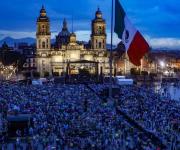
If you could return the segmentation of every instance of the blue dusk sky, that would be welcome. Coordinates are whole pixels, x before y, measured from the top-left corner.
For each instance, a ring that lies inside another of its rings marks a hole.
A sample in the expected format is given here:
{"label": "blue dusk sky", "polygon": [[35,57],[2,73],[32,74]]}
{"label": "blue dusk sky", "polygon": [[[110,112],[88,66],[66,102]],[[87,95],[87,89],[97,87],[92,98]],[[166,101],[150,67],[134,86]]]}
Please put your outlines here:
{"label": "blue dusk sky", "polygon": [[[51,22],[51,26],[52,38],[55,38],[55,35],[61,30],[63,18],[67,18],[69,24],[69,28],[71,31],[72,15],[74,19],[74,29],[77,35],[78,40],[83,40],[88,41],[90,37],[91,24],[91,20],[95,17],[95,12],[99,6],[107,23],[108,43],[110,40],[110,28],[111,6],[111,0],[0,0],[0,39],[9,36],[14,38],[31,37],[35,38],[36,24],[36,20],[43,3],[45,7]],[[158,47],[176,48],[180,49],[180,0],[120,0],[120,1],[126,12],[128,16],[132,22],[136,27],[145,37],[151,46],[155,48]],[[115,36],[114,41],[114,45],[118,42],[117,38]]]}

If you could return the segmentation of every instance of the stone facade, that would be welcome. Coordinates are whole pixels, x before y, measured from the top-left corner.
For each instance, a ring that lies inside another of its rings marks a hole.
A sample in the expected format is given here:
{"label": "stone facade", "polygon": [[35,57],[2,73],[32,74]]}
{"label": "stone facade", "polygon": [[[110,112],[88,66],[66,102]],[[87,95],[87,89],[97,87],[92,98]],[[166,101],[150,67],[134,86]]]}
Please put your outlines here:
{"label": "stone facade", "polygon": [[[102,17],[102,12],[98,9],[92,22],[91,40],[90,40],[89,44],[83,44],[77,41],[75,33],[69,33],[67,22],[64,18],[62,31],[56,36],[56,41],[53,47],[51,42],[50,21],[47,16],[46,11],[43,6],[40,12],[40,15],[37,20],[36,47],[37,47],[36,52],[37,71],[39,72],[41,76],[48,72],[51,76],[53,72],[54,73],[58,73],[59,75],[66,72],[67,65],[72,62],[74,63],[74,68],[72,68],[74,71],[69,72],[72,73],[78,74],[78,69],[84,67],[88,68],[90,73],[94,73],[91,65],[87,66],[83,66],[84,61],[88,62],[93,62],[98,63],[98,73],[109,74],[109,58],[108,53],[106,47],[106,25],[105,21]],[[80,63],[82,60],[82,64]],[[79,63],[77,64],[75,62]]]}

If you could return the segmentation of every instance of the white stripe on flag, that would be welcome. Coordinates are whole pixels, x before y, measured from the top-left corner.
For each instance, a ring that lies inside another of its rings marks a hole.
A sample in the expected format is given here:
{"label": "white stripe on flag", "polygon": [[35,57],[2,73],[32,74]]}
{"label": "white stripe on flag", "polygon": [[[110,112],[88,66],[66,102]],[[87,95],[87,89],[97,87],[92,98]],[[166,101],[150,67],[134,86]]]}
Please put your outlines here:
{"label": "white stripe on flag", "polygon": [[135,27],[134,27],[126,15],[124,19],[125,27],[123,34],[122,40],[126,48],[126,50],[127,52],[134,38],[137,31]]}

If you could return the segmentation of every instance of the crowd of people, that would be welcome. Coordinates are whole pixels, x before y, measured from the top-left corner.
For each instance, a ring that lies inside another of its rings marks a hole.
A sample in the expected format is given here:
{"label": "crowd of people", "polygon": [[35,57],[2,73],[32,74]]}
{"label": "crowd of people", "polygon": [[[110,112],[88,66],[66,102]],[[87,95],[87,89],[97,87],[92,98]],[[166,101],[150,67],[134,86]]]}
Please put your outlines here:
{"label": "crowd of people", "polygon": [[[32,150],[54,149],[77,150],[81,149],[118,150],[154,150],[161,149],[158,145],[154,144],[150,138],[133,126],[122,116],[118,114],[111,103],[103,101],[98,95],[103,88],[108,87],[108,85],[102,84],[92,84],[88,86],[81,84],[54,84],[50,83],[42,86],[22,85],[13,83],[1,82],[0,85],[0,100],[7,104],[7,115],[31,114],[33,123],[25,129],[17,129],[16,134],[17,139],[15,143],[11,143],[16,149],[20,148]],[[136,121],[146,129],[151,131],[159,137],[168,146],[178,149],[179,143],[179,130],[176,124],[179,124],[180,115],[179,103],[168,101],[165,102],[161,100],[159,96],[143,88],[138,88],[134,86],[117,87],[120,88],[117,98],[119,102],[116,105],[124,112]],[[5,147],[6,150],[9,145],[1,135],[1,147]],[[23,136],[26,140],[22,141]]]}
{"label": "crowd of people", "polygon": [[[129,86],[120,86],[116,97],[116,101],[118,101],[118,104],[123,112],[129,116],[145,129],[153,133],[162,140],[162,142],[166,144],[167,145],[180,149],[180,102],[169,99],[165,99],[160,95],[155,93],[152,89],[145,86],[138,87],[138,86],[133,85]],[[99,94],[101,93],[103,89],[105,89],[110,86],[107,84],[103,84],[97,85],[93,84],[89,86]],[[114,86],[115,89],[118,86]]]}

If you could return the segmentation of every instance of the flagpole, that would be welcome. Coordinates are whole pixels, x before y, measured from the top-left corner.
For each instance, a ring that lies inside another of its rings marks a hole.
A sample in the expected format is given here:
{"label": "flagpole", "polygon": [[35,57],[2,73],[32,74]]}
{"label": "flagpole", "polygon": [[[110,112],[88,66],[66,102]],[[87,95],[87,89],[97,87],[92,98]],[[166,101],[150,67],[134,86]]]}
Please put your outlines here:
{"label": "flagpole", "polygon": [[113,60],[112,56],[113,44],[113,28],[114,14],[113,16],[114,10],[114,0],[112,0],[111,16],[111,44],[110,59],[110,81],[109,94],[109,98],[112,99],[112,58]]}
{"label": "flagpole", "polygon": [[126,75],[127,69],[127,54],[125,49],[125,51],[124,64],[124,75]]}
{"label": "flagpole", "polygon": [[129,71],[129,60],[127,50],[126,51],[126,77],[128,75]]}

